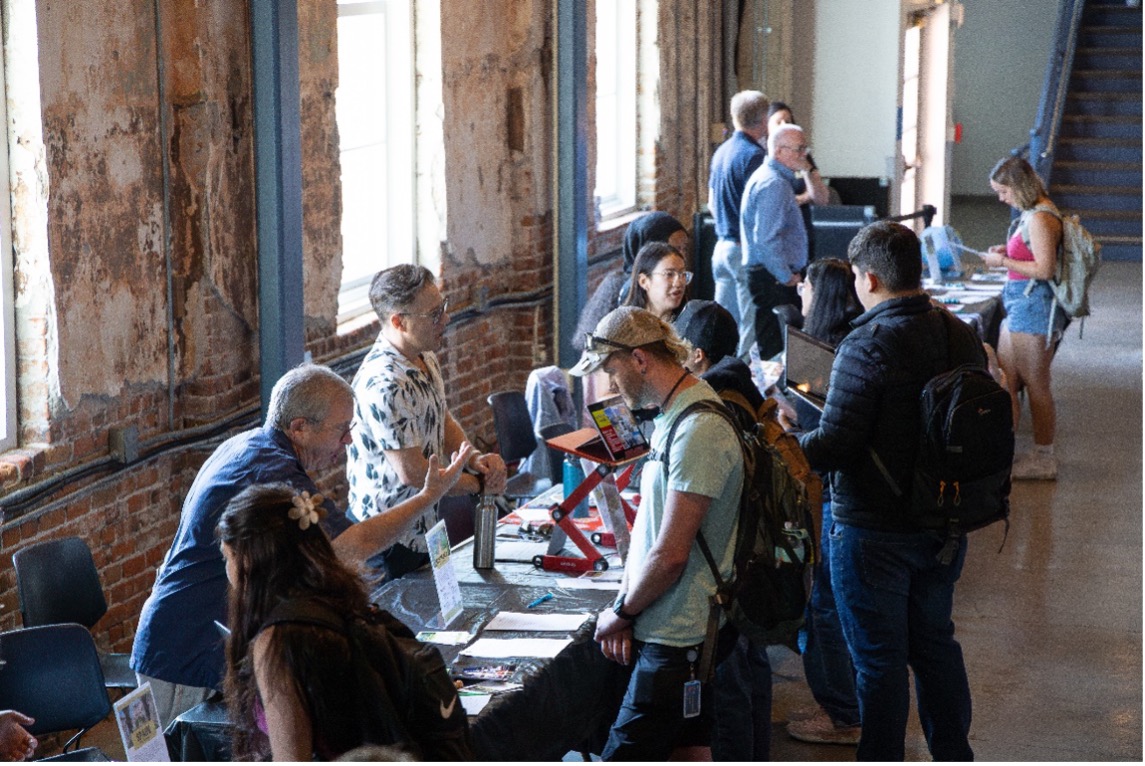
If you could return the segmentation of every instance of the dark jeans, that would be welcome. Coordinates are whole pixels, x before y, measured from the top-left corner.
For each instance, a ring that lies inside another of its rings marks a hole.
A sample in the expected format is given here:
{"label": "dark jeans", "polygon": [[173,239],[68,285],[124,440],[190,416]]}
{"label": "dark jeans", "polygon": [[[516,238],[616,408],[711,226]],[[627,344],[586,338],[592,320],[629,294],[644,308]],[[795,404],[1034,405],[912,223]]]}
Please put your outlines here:
{"label": "dark jeans", "polygon": [[942,535],[929,532],[907,533],[882,532],[833,522],[830,533],[831,579],[842,627],[855,667],[862,728],[857,760],[901,761],[904,757],[904,741],[910,702],[908,665],[914,671],[919,717],[933,760],[974,760],[968,737],[971,720],[971,697],[961,649],[955,638],[952,617],[954,587],[965,561],[966,540],[964,535],[953,563],[942,566],[936,558],[945,541]]}
{"label": "dark jeans", "polygon": [[838,726],[854,726],[860,723],[859,709],[855,686],[855,673],[840,621],[831,585],[830,548],[830,532],[832,520],[829,501],[823,504],[823,519],[819,561],[815,564],[811,596],[806,612],[805,624],[800,636],[803,664],[807,683],[816,701]]}
{"label": "dark jeans", "polygon": [[700,717],[683,718],[684,684],[692,679],[699,670],[699,647],[675,647],[651,643],[634,642],[635,661],[624,699],[601,755],[603,761],[666,761],[676,746],[709,745],[712,705],[711,684],[704,684]]}
{"label": "dark jeans", "polygon": [[748,266],[747,270],[748,286],[756,309],[755,318],[756,340],[761,360],[767,360],[784,350],[784,339],[777,316],[771,310],[777,306],[786,304],[801,305],[796,289],[785,285],[780,285],[766,268],[761,266]]}
{"label": "dark jeans", "polygon": [[712,753],[714,761],[769,761],[771,725],[772,691],[772,672],[765,645],[757,644],[740,635],[731,654],[717,666],[714,683],[714,717],[712,729]]}

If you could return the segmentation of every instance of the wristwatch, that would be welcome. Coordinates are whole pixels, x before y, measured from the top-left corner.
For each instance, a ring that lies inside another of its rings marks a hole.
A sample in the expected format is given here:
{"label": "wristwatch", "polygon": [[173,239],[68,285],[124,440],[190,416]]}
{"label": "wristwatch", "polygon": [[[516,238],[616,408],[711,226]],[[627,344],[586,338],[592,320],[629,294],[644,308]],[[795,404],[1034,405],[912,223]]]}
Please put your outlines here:
{"label": "wristwatch", "polygon": [[626,612],[624,609],[625,594],[621,594],[613,605],[613,612],[620,618],[631,623],[634,623],[639,615],[639,613],[633,614]]}

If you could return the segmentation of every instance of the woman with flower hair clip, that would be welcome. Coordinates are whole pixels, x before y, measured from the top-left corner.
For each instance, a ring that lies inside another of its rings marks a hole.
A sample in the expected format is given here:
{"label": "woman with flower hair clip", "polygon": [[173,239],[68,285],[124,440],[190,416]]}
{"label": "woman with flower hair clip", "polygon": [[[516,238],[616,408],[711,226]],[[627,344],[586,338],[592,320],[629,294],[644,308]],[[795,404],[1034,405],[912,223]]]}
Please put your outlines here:
{"label": "woman with flower hair clip", "polygon": [[[396,647],[370,603],[360,579],[339,560],[318,522],[323,514],[322,499],[283,484],[249,486],[229,503],[217,527],[230,586],[225,692],[233,729],[233,757],[237,760],[266,759],[300,761],[333,759],[362,744],[397,745],[416,751],[421,732],[407,731],[408,715],[402,700],[391,701],[386,688],[394,688],[393,670],[379,664],[400,664]],[[460,711],[462,732],[465,724],[462,705],[454,706]],[[466,731],[462,747],[469,745]]]}

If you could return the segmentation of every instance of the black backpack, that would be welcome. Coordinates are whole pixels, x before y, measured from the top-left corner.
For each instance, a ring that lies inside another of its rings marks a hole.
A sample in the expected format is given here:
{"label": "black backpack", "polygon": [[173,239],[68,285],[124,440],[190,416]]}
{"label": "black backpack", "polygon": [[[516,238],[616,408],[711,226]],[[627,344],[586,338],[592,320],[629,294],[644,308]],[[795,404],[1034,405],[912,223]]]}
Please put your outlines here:
{"label": "black backpack", "polygon": [[322,601],[310,597],[281,602],[263,624],[263,628],[280,623],[306,623],[320,626],[348,636],[352,654],[353,674],[364,692],[359,698],[368,701],[361,709],[359,725],[363,744],[394,745],[423,761],[475,761],[471,745],[466,714],[439,650],[432,645],[419,642],[405,625],[383,610],[372,610],[368,620],[347,618]]}
{"label": "black backpack", "polygon": [[[984,365],[964,364],[932,377],[924,386],[920,395],[920,436],[910,490],[910,511],[918,528],[944,531],[949,539],[939,555],[940,562],[949,563],[956,552],[962,534],[1004,520],[1008,534],[1009,499],[1014,446],[1011,395],[996,382]],[[897,497],[904,494],[876,454],[872,452],[876,465]],[[960,322],[957,318],[943,312],[946,322]]]}
{"label": "black backpack", "polygon": [[744,483],[737,522],[733,577],[725,582],[702,532],[697,534],[696,542],[707,561],[718,586],[715,598],[739,633],[760,644],[791,644],[802,624],[810,592],[812,569],[819,553],[817,520],[820,516],[821,480],[810,468],[794,437],[786,433],[775,419],[776,402],[769,400],[755,413],[744,398],[731,390],[720,392],[724,407],[710,401],[695,402],[684,410],[671,425],[664,449],[664,471],[667,476],[671,446],[678,425],[693,412],[713,412],[723,417],[736,429],[745,461]]}

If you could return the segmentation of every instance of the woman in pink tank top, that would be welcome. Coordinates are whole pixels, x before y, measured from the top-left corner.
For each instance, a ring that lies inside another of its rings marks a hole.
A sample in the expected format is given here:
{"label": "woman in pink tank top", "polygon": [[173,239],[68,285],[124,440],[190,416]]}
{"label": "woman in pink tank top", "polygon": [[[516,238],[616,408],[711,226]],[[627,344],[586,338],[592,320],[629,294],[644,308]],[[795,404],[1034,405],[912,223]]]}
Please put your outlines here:
{"label": "woman in pink tank top", "polygon": [[1019,157],[1008,157],[999,162],[991,172],[990,185],[1001,201],[1021,212],[1006,244],[991,247],[985,261],[988,266],[1008,268],[1008,279],[1003,294],[1007,317],[999,337],[998,358],[1007,378],[1013,404],[1015,429],[1018,425],[1021,409],[1018,394],[1024,387],[1028,394],[1033,430],[1034,448],[1032,453],[1015,456],[1013,479],[1056,479],[1057,463],[1053,448],[1056,423],[1056,411],[1051,389],[1050,366],[1066,320],[1064,312],[1053,310],[1053,296],[1048,280],[1054,278],[1062,230],[1060,217],[1041,180],[1027,161]]}

